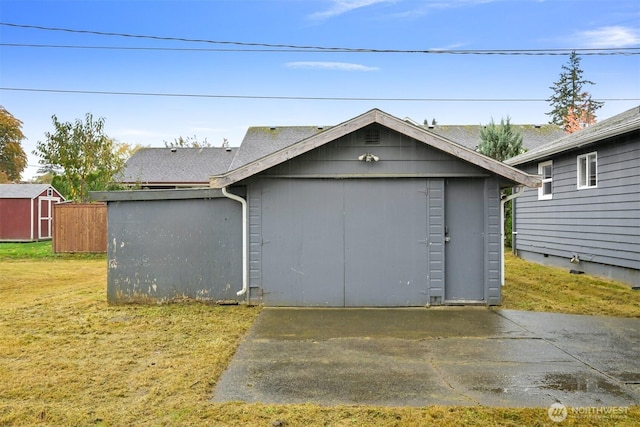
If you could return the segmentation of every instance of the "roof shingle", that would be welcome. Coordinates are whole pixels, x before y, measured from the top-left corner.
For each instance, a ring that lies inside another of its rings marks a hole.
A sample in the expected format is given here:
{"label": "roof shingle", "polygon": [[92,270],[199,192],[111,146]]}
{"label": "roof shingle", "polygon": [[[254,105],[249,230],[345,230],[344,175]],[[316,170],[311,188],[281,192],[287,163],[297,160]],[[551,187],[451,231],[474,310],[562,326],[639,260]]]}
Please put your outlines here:
{"label": "roof shingle", "polygon": [[137,183],[197,184],[208,185],[210,176],[226,172],[236,153],[237,148],[204,147],[198,148],[176,147],[178,148],[142,148],[135,152],[127,161],[119,182],[132,184]]}

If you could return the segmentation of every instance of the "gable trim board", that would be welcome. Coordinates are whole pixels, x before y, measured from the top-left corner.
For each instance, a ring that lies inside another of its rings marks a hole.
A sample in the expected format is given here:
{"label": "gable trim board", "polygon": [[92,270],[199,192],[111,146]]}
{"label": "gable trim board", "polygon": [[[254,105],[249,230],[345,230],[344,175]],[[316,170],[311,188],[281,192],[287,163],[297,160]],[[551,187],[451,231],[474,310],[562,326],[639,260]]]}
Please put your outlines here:
{"label": "gable trim board", "polygon": [[455,143],[426,130],[376,109],[368,112],[280,150],[221,175],[211,176],[210,183],[211,188],[220,188],[234,184],[272,167],[299,156],[366,126],[376,123],[398,132],[439,150],[521,185],[536,187],[540,185],[540,179],[536,176],[527,174],[517,169],[480,154],[470,149]]}

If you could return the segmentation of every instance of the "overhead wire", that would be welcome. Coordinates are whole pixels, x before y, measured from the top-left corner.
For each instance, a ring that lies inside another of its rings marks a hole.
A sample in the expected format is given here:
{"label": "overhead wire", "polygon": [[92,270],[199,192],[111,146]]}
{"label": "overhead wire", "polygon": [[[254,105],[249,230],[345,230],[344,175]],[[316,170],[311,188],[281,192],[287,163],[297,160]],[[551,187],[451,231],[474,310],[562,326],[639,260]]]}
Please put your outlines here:
{"label": "overhead wire", "polygon": [[[280,44],[203,39],[111,32],[31,25],[0,22],[0,26],[47,31],[63,32],[103,36],[166,41],[242,46],[248,49],[227,49],[232,51],[258,52],[262,51],[299,52],[333,52],[356,53],[393,53],[416,54],[486,55],[519,55],[548,56],[567,55],[574,53],[581,55],[640,55],[640,48],[568,48],[546,49],[428,49],[424,50],[416,49],[389,49],[334,47],[308,45]],[[188,50],[179,48],[162,48],[99,46],[53,45],[19,44],[1,44],[6,46],[23,47],[110,49],[163,50]],[[268,50],[262,48],[275,49]]]}
{"label": "overhead wire", "polygon": [[336,48],[332,50],[311,48],[290,48],[286,49],[276,48],[192,48],[166,47],[141,47],[94,45],[69,45],[14,43],[0,43],[0,46],[13,47],[63,49],[110,50],[151,51],[218,52],[244,52],[287,53],[385,53],[408,54],[416,53],[427,54],[474,55],[532,56],[566,56],[575,51],[577,55],[590,56],[625,56],[640,55],[640,48],[623,48],[579,50],[572,49],[540,50],[425,50],[389,50],[367,49],[353,50]]}
{"label": "overhead wire", "polygon": [[[213,52],[256,52],[363,53],[437,54],[466,55],[519,55],[548,56],[567,55],[574,53],[581,55],[640,55],[640,48],[583,48],[561,49],[498,49],[452,50],[439,49],[419,50],[354,48],[261,43],[159,36],[52,27],[0,22],[0,26],[47,31],[52,31],[115,37],[196,43],[241,46],[237,48],[195,48],[171,47],[81,45],[9,43],[0,43],[0,46],[15,47],[69,49],[80,49],[172,51]],[[380,101],[423,102],[548,102],[548,99],[536,98],[395,98],[339,97],[285,96],[213,94],[167,93],[82,90],[51,89],[16,87],[0,87],[4,91],[106,95],[206,98],[287,100],[342,101]],[[638,101],[638,98],[603,98],[598,101]]]}
{"label": "overhead wire", "polygon": [[[292,100],[335,101],[373,101],[396,102],[548,102],[548,99],[538,98],[386,98],[364,97],[323,97],[301,96],[285,96],[251,95],[211,94],[153,92],[100,91],[86,90],[46,89],[32,88],[0,87],[0,91],[12,91],[77,94],[106,95],[131,96],[168,97],[211,98],[240,99]],[[640,98],[600,98],[595,101],[638,101]]]}

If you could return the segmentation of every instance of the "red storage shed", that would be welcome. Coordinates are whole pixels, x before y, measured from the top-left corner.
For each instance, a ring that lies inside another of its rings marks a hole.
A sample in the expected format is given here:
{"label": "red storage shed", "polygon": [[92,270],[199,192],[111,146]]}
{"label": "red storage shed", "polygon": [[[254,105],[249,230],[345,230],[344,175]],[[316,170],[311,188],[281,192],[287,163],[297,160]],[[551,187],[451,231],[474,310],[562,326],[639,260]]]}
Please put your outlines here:
{"label": "red storage shed", "polygon": [[66,199],[52,186],[48,184],[0,184],[0,242],[12,241],[17,242],[25,242],[52,239],[53,205]]}

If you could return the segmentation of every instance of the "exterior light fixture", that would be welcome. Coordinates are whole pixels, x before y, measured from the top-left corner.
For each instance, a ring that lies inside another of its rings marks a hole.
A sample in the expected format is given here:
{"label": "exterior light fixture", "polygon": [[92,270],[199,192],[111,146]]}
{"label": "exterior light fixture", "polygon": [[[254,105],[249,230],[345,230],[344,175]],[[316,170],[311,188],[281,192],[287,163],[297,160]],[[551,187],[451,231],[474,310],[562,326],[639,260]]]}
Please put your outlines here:
{"label": "exterior light fixture", "polygon": [[370,153],[365,153],[367,154],[360,155],[358,158],[358,160],[368,162],[372,162],[372,161],[376,162],[379,161],[379,157],[375,155]]}

